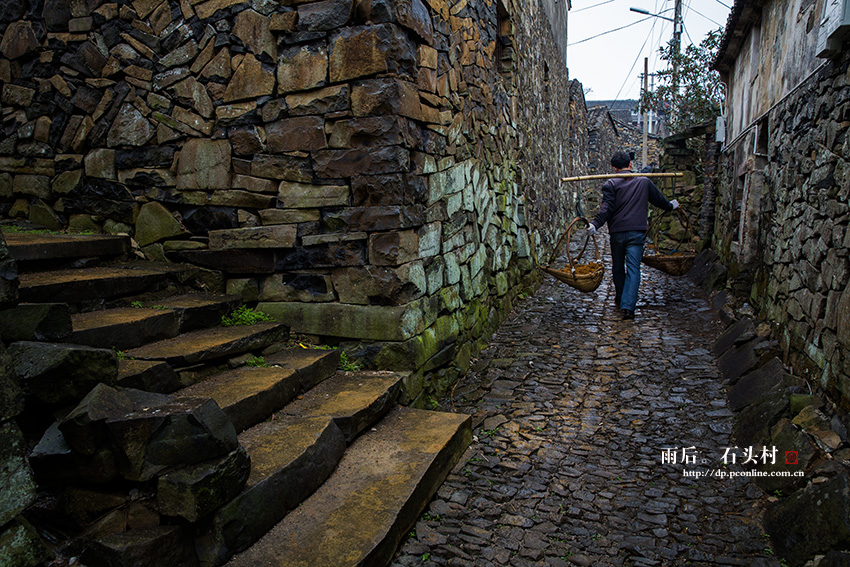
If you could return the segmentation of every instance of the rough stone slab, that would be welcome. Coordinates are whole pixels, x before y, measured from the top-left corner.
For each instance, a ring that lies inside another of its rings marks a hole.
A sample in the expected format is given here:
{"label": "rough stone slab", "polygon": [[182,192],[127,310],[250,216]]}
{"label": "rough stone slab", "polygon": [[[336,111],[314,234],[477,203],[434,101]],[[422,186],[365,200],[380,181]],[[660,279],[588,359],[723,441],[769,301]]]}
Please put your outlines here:
{"label": "rough stone slab", "polygon": [[35,528],[23,519],[19,518],[0,529],[0,565],[19,567],[36,567],[49,560],[51,556]]}
{"label": "rough stone slab", "polygon": [[400,341],[408,339],[422,332],[428,325],[429,316],[419,301],[403,306],[372,306],[326,303],[264,302],[258,304],[258,309],[273,316],[278,320],[290,322],[294,332],[326,336],[335,336],[375,340]]}
{"label": "rough stone slab", "polygon": [[67,303],[32,303],[30,304],[22,304],[5,311],[0,319],[0,337],[7,343],[18,341],[63,341],[71,337],[72,329],[71,316]]}
{"label": "rough stone slab", "polygon": [[712,348],[713,353],[717,356],[720,356],[733,346],[743,336],[748,335],[755,332],[755,325],[751,319],[744,318],[731,325],[716,341]]}
{"label": "rough stone slab", "polygon": [[228,563],[230,567],[269,565],[293,567],[311,567],[317,565],[325,567],[361,566],[380,567],[388,564],[400,540],[414,524],[419,514],[471,440],[469,416],[399,408],[379,423],[374,431],[363,436],[349,448],[333,475],[318,490],[255,545]]}
{"label": "rough stone slab", "polygon": [[157,306],[169,307],[178,317],[180,333],[184,333],[204,328],[216,326],[220,323],[223,316],[228,314],[241,304],[241,299],[232,295],[225,295],[190,293],[157,301]]}
{"label": "rough stone slab", "polygon": [[178,251],[169,254],[169,258],[234,274],[266,274],[275,273],[277,259],[275,250],[235,250],[213,251],[208,250],[188,251]]}
{"label": "rough stone slab", "polygon": [[136,567],[155,567],[184,565],[190,566],[195,564],[190,541],[183,529],[177,526],[161,526],[156,528],[137,529],[107,536],[92,542],[88,545],[82,557],[85,564],[94,567],[132,566]]}
{"label": "rough stone slab", "polygon": [[163,360],[176,367],[183,367],[219,358],[232,356],[264,348],[269,345],[287,340],[289,332],[288,327],[274,323],[260,323],[256,325],[223,327],[196,331],[127,351],[127,355],[133,358],[148,360]]}
{"label": "rough stone slab", "polygon": [[107,432],[105,426],[106,419],[132,412],[135,408],[134,402],[124,393],[114,388],[99,383],[81,402],[64,417],[59,421],[59,428],[69,446],[78,453],[89,456],[93,455],[106,439]]}
{"label": "rough stone slab", "polygon": [[239,494],[248,478],[251,467],[249,457],[240,445],[236,450],[221,458],[178,469],[160,476],[157,483],[157,503],[159,511],[166,516],[181,517],[193,523],[213,512]]}
{"label": "rough stone slab", "polygon": [[744,408],[738,416],[733,428],[733,437],[740,446],[755,446],[759,447],[768,444],[770,439],[770,433],[772,426],[778,422],[780,418],[787,414],[789,405],[788,393],[784,391],[774,391],[767,394],[758,402]]}
{"label": "rough stone slab", "polygon": [[395,403],[400,392],[406,373],[372,371],[370,372],[339,372],[316,386],[301,397],[288,405],[277,415],[284,416],[311,417],[331,417],[344,434],[347,441],[351,440],[367,427],[389,411]]}
{"label": "rough stone slab", "polygon": [[[773,493],[777,490],[789,493],[796,487],[800,487],[808,482],[805,477],[791,476],[778,476],[782,474],[792,474],[802,471],[807,471],[809,466],[816,457],[820,456],[820,452],[807,434],[784,419],[775,426],[773,435],[768,445],[778,449],[775,463],[769,462],[759,465],[758,470],[767,471],[773,476],[755,476],[751,481],[768,493]],[[786,464],[785,454],[789,451],[796,451],[796,464]]]}
{"label": "rough stone slab", "polygon": [[224,410],[238,432],[266,419],[293,399],[301,390],[299,379],[294,370],[273,366],[267,367],[244,367],[216,375],[180,391],[179,395],[189,397],[210,397]]}
{"label": "rough stone slab", "polygon": [[756,402],[771,391],[785,389],[791,386],[805,386],[805,381],[788,373],[784,366],[778,358],[773,358],[763,366],[742,376],[738,381],[728,392],[729,410],[738,411],[751,404]]}
{"label": "rough stone slab", "polygon": [[787,559],[791,565],[802,565],[815,554],[846,547],[850,542],[850,480],[845,472],[822,484],[813,484],[783,500],[770,504],[765,511],[764,522],[765,531],[770,535],[774,550],[778,556]]}
{"label": "rough stone slab", "polygon": [[345,438],[332,419],[326,417],[310,418],[283,417],[257,425],[239,436],[240,443],[251,457],[251,474],[242,493],[217,511],[205,532],[197,539],[196,548],[200,563],[205,566],[220,565],[235,553],[244,550],[258,540],[290,511],[316,490],[332,472],[341,458],[345,448]]}
{"label": "rough stone slab", "polygon": [[134,412],[106,420],[106,424],[121,474],[126,480],[141,481],[150,480],[159,473],[173,467],[191,465],[222,456],[234,451],[238,445],[235,430],[224,412],[210,399],[176,398],[160,404],[139,405]]}
{"label": "rough stone slab", "polygon": [[91,235],[61,235],[39,234],[12,233],[4,235],[12,258],[21,261],[46,260],[91,257],[118,256],[126,254],[129,250],[129,237],[123,236]]}
{"label": "rough stone slab", "polygon": [[75,452],[67,444],[59,428],[59,423],[55,422],[47,430],[29,456],[29,463],[40,486],[65,486],[69,484],[90,483],[99,484],[109,482],[117,477],[118,473],[113,454],[108,449],[102,448],[92,456],[88,457]]}
{"label": "rough stone slab", "polygon": [[120,350],[132,349],[147,343],[174,337],[180,334],[176,314],[170,310],[141,308],[117,308],[76,314],[72,316],[73,326],[73,333],[69,342],[104,348],[114,348]]}
{"label": "rough stone slab", "polygon": [[233,229],[214,230],[209,232],[211,250],[233,249],[280,248],[290,248],[295,245],[297,229],[295,225],[280,225],[268,227],[252,227]]}
{"label": "rough stone slab", "polygon": [[118,363],[118,370],[117,385],[126,388],[130,388],[165,394],[171,393],[182,387],[179,377],[175,371],[166,362],[151,360],[152,361],[128,359],[121,359]]}
{"label": "rough stone slab", "polygon": [[25,392],[44,403],[52,405],[72,404],[80,400],[94,387],[101,382],[112,386],[117,378],[117,359],[114,351],[70,344],[29,342],[24,341],[11,344],[8,351],[12,358],[14,370]]}
{"label": "rough stone slab", "polygon": [[26,451],[25,440],[19,428],[12,422],[0,423],[0,485],[3,489],[0,493],[0,525],[5,525],[36,500],[36,487],[31,470],[26,460]]}
{"label": "rough stone slab", "polygon": [[731,348],[718,358],[717,364],[723,377],[728,384],[733,385],[738,381],[741,376],[754,368],[758,363],[759,359],[754,348],[757,341],[752,340],[739,346]]}
{"label": "rough stone slab", "polygon": [[322,381],[334,374],[339,364],[341,351],[337,349],[326,350],[316,349],[299,349],[287,349],[266,357],[267,363],[295,371],[296,375],[299,379],[302,391],[307,391]]}
{"label": "rough stone slab", "polygon": [[147,267],[111,266],[72,270],[62,270],[46,272],[20,274],[20,292],[21,300],[27,302],[53,302],[76,303],[85,300],[111,298],[151,291],[164,286],[169,280],[170,274],[175,276],[187,270],[183,267],[175,267],[167,269],[154,269]]}

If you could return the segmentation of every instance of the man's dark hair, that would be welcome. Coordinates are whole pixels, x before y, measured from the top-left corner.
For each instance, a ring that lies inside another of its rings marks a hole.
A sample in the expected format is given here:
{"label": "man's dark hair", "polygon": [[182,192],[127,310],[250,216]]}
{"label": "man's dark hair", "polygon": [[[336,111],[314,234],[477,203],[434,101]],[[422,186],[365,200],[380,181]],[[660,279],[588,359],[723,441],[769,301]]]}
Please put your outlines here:
{"label": "man's dark hair", "polygon": [[611,164],[613,168],[619,169],[623,169],[628,167],[631,162],[631,160],[628,154],[622,151],[619,151],[614,153],[613,157],[611,159]]}

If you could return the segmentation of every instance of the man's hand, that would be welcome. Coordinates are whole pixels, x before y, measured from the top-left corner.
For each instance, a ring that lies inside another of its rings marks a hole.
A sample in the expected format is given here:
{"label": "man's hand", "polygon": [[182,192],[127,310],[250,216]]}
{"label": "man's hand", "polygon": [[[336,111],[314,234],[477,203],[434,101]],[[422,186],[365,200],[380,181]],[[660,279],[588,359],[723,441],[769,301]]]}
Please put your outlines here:
{"label": "man's hand", "polygon": [[593,223],[589,223],[587,229],[588,234],[593,235],[595,235],[597,231],[596,227]]}
{"label": "man's hand", "polygon": [[675,199],[671,201],[673,208],[672,210],[674,210],[678,209],[680,205],[679,204],[678,200]]}

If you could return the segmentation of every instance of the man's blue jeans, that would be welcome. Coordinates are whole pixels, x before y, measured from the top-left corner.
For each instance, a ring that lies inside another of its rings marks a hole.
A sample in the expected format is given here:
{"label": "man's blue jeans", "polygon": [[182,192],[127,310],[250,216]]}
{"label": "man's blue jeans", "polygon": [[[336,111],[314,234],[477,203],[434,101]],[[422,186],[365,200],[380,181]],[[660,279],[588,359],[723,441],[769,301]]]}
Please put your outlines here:
{"label": "man's blue jeans", "polygon": [[612,259],[613,280],[615,288],[615,298],[621,309],[635,311],[640,281],[640,266],[646,232],[642,231],[615,232],[610,234],[610,244]]}

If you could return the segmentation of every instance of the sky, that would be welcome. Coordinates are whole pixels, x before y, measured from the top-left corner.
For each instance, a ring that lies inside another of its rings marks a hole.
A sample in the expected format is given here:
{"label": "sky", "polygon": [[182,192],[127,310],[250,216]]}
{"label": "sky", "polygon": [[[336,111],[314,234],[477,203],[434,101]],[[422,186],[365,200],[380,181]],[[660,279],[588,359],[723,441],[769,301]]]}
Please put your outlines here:
{"label": "sky", "polygon": [[[630,11],[631,6],[673,19],[674,0],[572,0],[572,8],[568,15],[568,39],[567,58],[570,78],[580,81],[585,88],[587,101],[638,99],[645,56],[649,58],[649,73],[666,68],[666,63],[658,58],[658,49],[672,38],[672,22]],[[682,0],[684,27],[682,35],[682,50],[691,43],[698,44],[710,30],[725,26],[733,0]],[[603,33],[625,26],[629,27],[608,33]]]}

